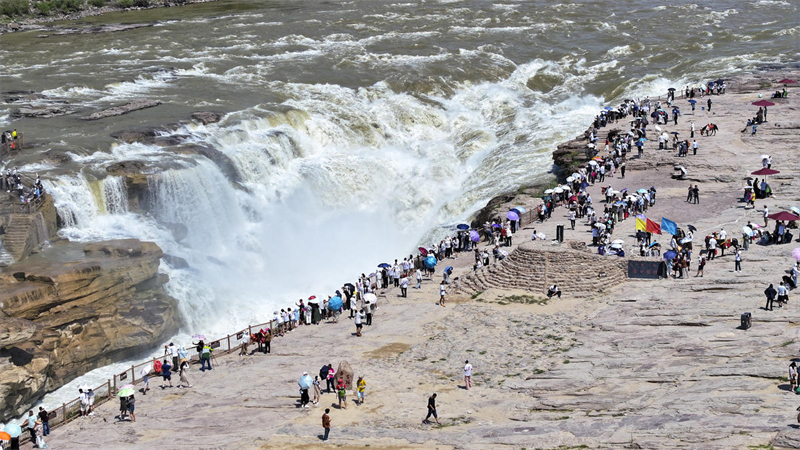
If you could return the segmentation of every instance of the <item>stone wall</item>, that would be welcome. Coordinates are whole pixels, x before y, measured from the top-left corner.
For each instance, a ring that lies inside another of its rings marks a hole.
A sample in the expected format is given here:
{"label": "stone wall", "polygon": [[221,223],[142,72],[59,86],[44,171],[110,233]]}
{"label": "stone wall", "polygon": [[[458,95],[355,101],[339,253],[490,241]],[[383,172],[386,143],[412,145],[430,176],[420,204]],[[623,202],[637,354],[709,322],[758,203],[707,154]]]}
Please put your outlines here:
{"label": "stone wall", "polygon": [[0,239],[5,255],[4,261],[0,261],[4,264],[9,264],[15,261],[20,261],[29,255],[41,245],[52,238],[57,231],[57,211],[54,205],[53,198],[46,193],[43,197],[43,203],[34,213],[20,213],[1,214],[0,219]]}
{"label": "stone wall", "polygon": [[118,240],[91,244],[60,242],[22,261],[0,270],[0,342],[0,422],[19,414],[43,395],[89,371],[127,357],[132,357],[159,344],[177,331],[179,324],[177,302],[162,290],[167,277],[157,272],[162,252],[156,244],[134,240]]}

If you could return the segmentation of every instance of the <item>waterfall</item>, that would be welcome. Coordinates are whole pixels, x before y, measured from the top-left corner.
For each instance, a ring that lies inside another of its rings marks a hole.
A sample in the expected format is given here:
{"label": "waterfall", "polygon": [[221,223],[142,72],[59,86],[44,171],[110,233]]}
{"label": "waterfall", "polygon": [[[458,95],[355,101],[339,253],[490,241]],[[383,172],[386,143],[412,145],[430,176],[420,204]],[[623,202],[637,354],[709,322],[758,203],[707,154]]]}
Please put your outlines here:
{"label": "waterfall", "polygon": [[114,214],[128,213],[128,196],[126,183],[124,177],[114,176],[110,176],[103,179],[100,185],[106,213]]}

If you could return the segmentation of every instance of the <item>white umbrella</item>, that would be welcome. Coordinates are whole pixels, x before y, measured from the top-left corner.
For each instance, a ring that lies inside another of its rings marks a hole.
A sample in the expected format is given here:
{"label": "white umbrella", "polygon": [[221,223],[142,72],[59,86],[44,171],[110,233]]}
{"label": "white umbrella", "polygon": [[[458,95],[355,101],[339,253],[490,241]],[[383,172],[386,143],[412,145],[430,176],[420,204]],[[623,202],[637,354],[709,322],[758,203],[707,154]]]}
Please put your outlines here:
{"label": "white umbrella", "polygon": [[598,165],[597,161],[591,160],[590,162],[589,160],[589,165],[596,166]]}
{"label": "white umbrella", "polygon": [[656,125],[655,127],[656,131],[661,132],[662,130],[660,126]]}
{"label": "white umbrella", "polygon": [[612,240],[612,244],[617,244],[622,245],[624,244],[624,240],[620,239],[617,239],[613,241]]}
{"label": "white umbrella", "polygon": [[578,172],[574,173],[573,172],[572,176],[574,179],[575,180],[579,180],[581,177],[580,173],[576,173]]}
{"label": "white umbrella", "polygon": [[555,191],[552,189],[548,189],[544,191],[544,194],[551,194]]}
{"label": "white umbrella", "polygon": [[680,243],[683,244],[690,242],[692,242],[692,238],[690,237],[686,237],[682,239],[681,239]]}
{"label": "white umbrella", "polygon": [[750,227],[746,226],[745,225],[742,229],[743,233],[747,235],[747,236],[751,236],[753,235],[753,231]]}
{"label": "white umbrella", "polygon": [[571,187],[566,185],[565,185],[561,187],[564,191],[571,191]]}
{"label": "white umbrella", "polygon": [[601,229],[605,229],[606,227],[606,225],[601,223],[597,223],[596,222],[595,227]]}
{"label": "white umbrella", "polygon": [[638,200],[638,197],[632,195],[628,195],[627,198],[627,200],[635,201]]}
{"label": "white umbrella", "polygon": [[364,300],[367,302],[374,304],[377,302],[377,296],[373,293],[368,293],[364,294]]}
{"label": "white umbrella", "polygon": [[566,180],[569,184],[570,183],[574,181],[574,178],[571,176],[569,177],[567,177]]}
{"label": "white umbrella", "polygon": [[559,194],[564,192],[563,188],[559,187],[557,187],[552,190],[552,191]]}
{"label": "white umbrella", "polygon": [[617,243],[616,242],[609,245],[610,248],[618,249],[623,247],[623,244]]}
{"label": "white umbrella", "polygon": [[800,208],[796,207],[797,206],[793,206],[789,208],[793,213],[798,214],[800,214]]}
{"label": "white umbrella", "polygon": [[768,155],[761,155],[761,157],[759,157],[763,160],[764,159],[768,159],[771,157]]}

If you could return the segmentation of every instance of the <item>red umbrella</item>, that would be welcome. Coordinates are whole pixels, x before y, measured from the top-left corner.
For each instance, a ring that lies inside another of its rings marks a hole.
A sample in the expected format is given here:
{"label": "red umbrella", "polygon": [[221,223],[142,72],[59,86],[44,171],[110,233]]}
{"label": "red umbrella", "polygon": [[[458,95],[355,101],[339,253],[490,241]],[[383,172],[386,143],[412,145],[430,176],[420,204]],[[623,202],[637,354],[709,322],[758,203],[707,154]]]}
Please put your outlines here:
{"label": "red umbrella", "polygon": [[424,256],[427,256],[428,252],[428,250],[427,249],[423,247],[419,247],[418,249],[420,253]]}
{"label": "red umbrella", "polygon": [[780,211],[782,212],[775,213],[768,216],[768,218],[778,221],[791,221],[800,220],[800,216],[784,211]]}
{"label": "red umbrella", "polygon": [[762,168],[762,169],[755,171],[750,174],[755,175],[760,175],[764,176],[769,175],[779,174],[780,172],[776,170],[767,168]]}
{"label": "red umbrella", "polygon": [[775,104],[769,101],[765,100],[760,100],[756,102],[751,103],[753,104],[752,105],[758,106],[762,107],[761,106],[765,107],[774,106]]}
{"label": "red umbrella", "polygon": [[316,296],[313,295],[309,297],[308,300],[312,300],[316,299]]}
{"label": "red umbrella", "polygon": [[794,84],[798,83],[794,80],[788,79],[784,79],[777,82],[779,84]]}

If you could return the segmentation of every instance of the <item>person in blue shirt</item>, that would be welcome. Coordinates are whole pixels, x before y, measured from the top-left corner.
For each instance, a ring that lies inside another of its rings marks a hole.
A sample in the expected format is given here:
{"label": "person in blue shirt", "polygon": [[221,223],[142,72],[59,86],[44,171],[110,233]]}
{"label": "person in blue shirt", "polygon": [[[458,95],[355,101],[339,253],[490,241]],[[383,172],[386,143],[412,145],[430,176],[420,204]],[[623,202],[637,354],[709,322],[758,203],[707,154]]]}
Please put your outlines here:
{"label": "person in blue shirt", "polygon": [[163,380],[161,387],[163,389],[166,387],[164,382],[169,382],[169,387],[173,387],[171,380],[171,371],[172,367],[166,359],[165,359],[162,364],[161,368]]}

